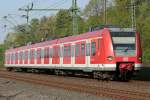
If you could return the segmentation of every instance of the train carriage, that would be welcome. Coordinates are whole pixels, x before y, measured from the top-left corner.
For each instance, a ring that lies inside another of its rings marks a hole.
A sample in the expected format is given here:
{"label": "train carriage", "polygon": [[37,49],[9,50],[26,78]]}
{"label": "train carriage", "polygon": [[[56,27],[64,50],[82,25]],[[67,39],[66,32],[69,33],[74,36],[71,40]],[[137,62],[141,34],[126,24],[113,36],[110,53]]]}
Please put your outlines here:
{"label": "train carriage", "polygon": [[42,42],[29,45],[21,47],[15,48],[10,49],[5,51],[5,67],[10,70],[13,69],[17,68],[24,69],[49,69],[54,71],[55,72],[63,72],[61,71],[69,72],[69,71],[73,72],[77,72],[79,71],[91,73],[93,74],[94,78],[98,78],[102,79],[107,78],[120,78],[124,80],[129,79],[133,74],[134,73],[140,70],[142,63],[142,54],[140,42],[140,35],[132,29],[130,28],[104,28],[99,30],[85,33],[80,35],[75,36],[71,36],[59,39]]}

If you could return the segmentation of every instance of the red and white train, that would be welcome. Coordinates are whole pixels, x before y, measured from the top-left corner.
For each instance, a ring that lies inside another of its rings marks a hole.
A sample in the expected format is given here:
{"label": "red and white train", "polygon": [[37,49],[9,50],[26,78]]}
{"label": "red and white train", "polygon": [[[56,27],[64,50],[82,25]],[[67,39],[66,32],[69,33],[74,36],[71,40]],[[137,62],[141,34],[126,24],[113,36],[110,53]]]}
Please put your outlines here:
{"label": "red and white train", "polygon": [[139,33],[130,28],[104,28],[96,31],[90,32],[75,36],[71,36],[59,39],[42,42],[16,48],[13,48],[5,51],[5,66],[8,70],[17,69],[27,70],[28,69],[36,69],[40,70],[45,69],[50,70],[58,74],[59,72],[68,73],[84,72],[92,74],[94,78],[98,78],[102,79],[107,78],[120,78],[124,80],[129,79],[133,74],[135,72],[139,71],[141,68],[142,62],[142,58],[141,60],[142,54],[140,37]]}

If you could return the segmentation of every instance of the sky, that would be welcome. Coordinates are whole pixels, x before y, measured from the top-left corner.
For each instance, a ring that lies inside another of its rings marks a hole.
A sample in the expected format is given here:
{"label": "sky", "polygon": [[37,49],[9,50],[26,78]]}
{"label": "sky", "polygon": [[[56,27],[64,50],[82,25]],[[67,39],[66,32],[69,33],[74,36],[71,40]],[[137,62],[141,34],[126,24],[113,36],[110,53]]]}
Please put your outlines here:
{"label": "sky", "polygon": [[[28,4],[29,6],[30,4],[31,7],[32,1],[34,5],[33,8],[67,8],[71,7],[72,3],[72,0],[1,0],[0,3],[0,43],[4,43],[3,42],[8,32],[11,32],[13,27],[20,24],[25,23],[26,23],[26,19],[20,16],[27,14],[23,11],[20,11],[17,9],[22,8],[26,8]],[[30,12],[30,21],[33,18],[41,18],[43,16],[47,16],[54,15],[57,13],[53,11],[43,11],[41,12]],[[78,0],[78,6],[81,10],[84,9],[85,5],[87,5],[89,1],[90,0]],[[8,16],[7,19],[9,20],[5,20],[4,17],[4,16]],[[5,26],[7,25],[7,27],[3,27]]]}

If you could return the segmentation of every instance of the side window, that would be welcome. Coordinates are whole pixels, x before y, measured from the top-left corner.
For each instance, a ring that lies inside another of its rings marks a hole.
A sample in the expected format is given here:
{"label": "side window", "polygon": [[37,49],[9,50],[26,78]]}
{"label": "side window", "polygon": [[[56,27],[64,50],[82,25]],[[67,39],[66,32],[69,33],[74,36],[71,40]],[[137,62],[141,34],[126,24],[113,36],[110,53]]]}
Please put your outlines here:
{"label": "side window", "polygon": [[32,51],[28,51],[28,58],[31,59],[30,56],[31,58],[30,54],[31,56],[30,52]]}
{"label": "side window", "polygon": [[37,59],[37,50],[34,50],[34,58]]}
{"label": "side window", "polygon": [[34,60],[35,57],[34,56],[35,50],[33,48],[32,53],[32,57]]}
{"label": "side window", "polygon": [[49,51],[50,53],[49,54],[51,58],[53,55],[53,48],[50,48]]}
{"label": "side window", "polygon": [[85,44],[81,44],[81,55],[84,56],[85,54]]}
{"label": "side window", "polygon": [[12,61],[15,61],[16,59],[16,57],[15,52],[12,56]]}
{"label": "side window", "polygon": [[78,56],[80,55],[80,45],[78,43],[75,47],[75,55]]}
{"label": "side window", "polygon": [[92,49],[91,52],[92,56],[95,56],[96,54],[96,42],[92,42],[92,47],[91,45]]}
{"label": "side window", "polygon": [[19,56],[20,58],[18,59],[22,60],[22,50],[19,54]]}
{"label": "side window", "polygon": [[44,49],[41,49],[41,58],[44,58]]}
{"label": "side window", "polygon": [[20,55],[21,52],[18,52],[18,60],[20,60],[21,56],[20,58],[21,53]]}
{"label": "side window", "polygon": [[26,59],[28,59],[28,51],[26,51],[25,58]]}
{"label": "side window", "polygon": [[87,43],[86,46],[86,56],[90,56],[90,43]]}
{"label": "side window", "polygon": [[16,61],[18,61],[18,53],[16,53]]}
{"label": "side window", "polygon": [[57,56],[60,56],[60,47],[57,47],[57,51],[56,49],[57,52]]}
{"label": "side window", "polygon": [[70,58],[71,54],[71,46],[68,46],[68,55]]}
{"label": "side window", "polygon": [[74,50],[75,52],[74,47],[76,46],[72,45],[71,48],[71,55],[73,58],[74,54]]}
{"label": "side window", "polygon": [[64,56],[67,56],[67,46],[65,46],[64,49]]}
{"label": "side window", "polygon": [[63,47],[60,47],[60,57],[63,57]]}
{"label": "side window", "polygon": [[26,59],[25,58],[25,52],[23,50],[22,55],[22,60]]}

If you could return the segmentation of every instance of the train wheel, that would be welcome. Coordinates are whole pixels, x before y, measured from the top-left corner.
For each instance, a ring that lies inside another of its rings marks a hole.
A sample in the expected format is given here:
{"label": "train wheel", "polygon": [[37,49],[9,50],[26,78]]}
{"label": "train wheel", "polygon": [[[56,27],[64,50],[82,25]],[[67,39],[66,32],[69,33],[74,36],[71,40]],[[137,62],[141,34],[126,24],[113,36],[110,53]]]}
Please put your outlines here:
{"label": "train wheel", "polygon": [[6,68],[7,71],[12,71],[14,69],[12,68]]}

